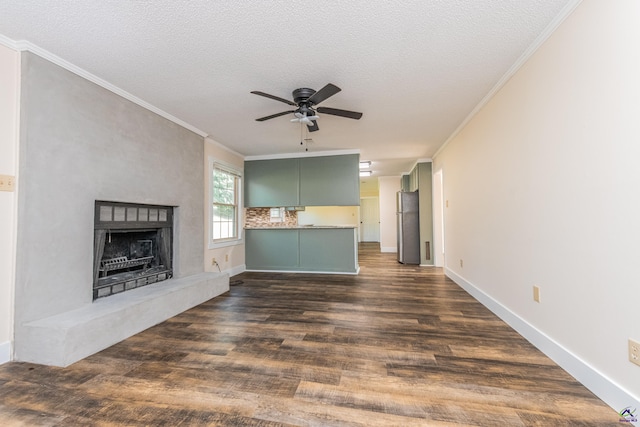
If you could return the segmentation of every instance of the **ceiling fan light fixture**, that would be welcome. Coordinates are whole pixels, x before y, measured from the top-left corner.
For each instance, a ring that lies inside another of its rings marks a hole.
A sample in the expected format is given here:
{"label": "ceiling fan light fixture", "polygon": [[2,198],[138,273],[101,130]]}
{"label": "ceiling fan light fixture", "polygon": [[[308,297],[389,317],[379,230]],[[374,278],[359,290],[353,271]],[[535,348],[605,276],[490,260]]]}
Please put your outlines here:
{"label": "ceiling fan light fixture", "polygon": [[314,121],[320,118],[320,117],[316,115],[308,116],[297,113],[295,113],[296,117],[296,118],[289,120],[292,122],[296,122],[303,123],[309,125],[313,125],[313,121]]}

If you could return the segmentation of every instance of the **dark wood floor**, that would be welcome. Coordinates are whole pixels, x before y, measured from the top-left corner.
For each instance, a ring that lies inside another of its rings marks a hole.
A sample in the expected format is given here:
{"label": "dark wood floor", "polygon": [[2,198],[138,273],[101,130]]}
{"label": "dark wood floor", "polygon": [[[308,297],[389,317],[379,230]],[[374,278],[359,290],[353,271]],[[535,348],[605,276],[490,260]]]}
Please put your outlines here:
{"label": "dark wood floor", "polygon": [[325,426],[408,426],[475,425],[484,426],[619,425],[617,414],[442,274],[440,269],[398,265],[393,254],[380,254],[377,244],[363,244],[360,253],[361,272],[358,276],[246,273],[234,278],[242,280],[231,291],[65,369],[16,362],[0,365],[0,425],[57,426],[118,425]]}

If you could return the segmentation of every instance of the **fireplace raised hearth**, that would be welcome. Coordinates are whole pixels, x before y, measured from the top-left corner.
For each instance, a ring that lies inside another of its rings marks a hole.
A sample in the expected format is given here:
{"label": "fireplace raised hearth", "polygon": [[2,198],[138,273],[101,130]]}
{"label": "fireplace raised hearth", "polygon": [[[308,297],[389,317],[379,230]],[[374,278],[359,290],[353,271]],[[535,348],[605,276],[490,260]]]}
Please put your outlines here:
{"label": "fireplace raised hearth", "polygon": [[96,201],[95,206],[93,299],[101,298],[164,280],[172,277],[172,251],[173,207],[164,206]]}

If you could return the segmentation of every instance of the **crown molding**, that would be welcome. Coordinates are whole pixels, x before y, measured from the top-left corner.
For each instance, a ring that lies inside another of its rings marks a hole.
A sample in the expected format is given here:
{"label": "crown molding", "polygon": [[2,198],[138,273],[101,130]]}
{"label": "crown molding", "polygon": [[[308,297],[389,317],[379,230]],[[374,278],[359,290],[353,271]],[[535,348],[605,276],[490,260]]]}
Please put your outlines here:
{"label": "crown molding", "polygon": [[497,93],[519,70],[533,55],[555,31],[573,12],[582,2],[582,0],[570,0],[560,12],[549,24],[544,30],[524,52],[486,95],[460,124],[434,154],[431,158],[436,158],[445,148],[479,112]]}
{"label": "crown molding", "polygon": [[409,172],[403,172],[402,171],[401,176],[410,175],[411,172],[418,164],[423,163],[433,163],[433,159],[431,158],[420,158],[416,160],[411,167],[410,166]]}
{"label": "crown molding", "polygon": [[17,42],[1,34],[0,35],[0,44],[8,48],[18,51],[22,50],[20,49],[19,48]]}
{"label": "crown molding", "polygon": [[166,119],[184,128],[193,132],[202,137],[207,137],[207,133],[151,104],[91,73],[40,47],[32,43],[25,40],[12,40],[7,37],[0,34],[0,43],[10,48],[21,52],[27,51],[43,58],[77,75],[102,87]]}
{"label": "crown molding", "polygon": [[248,156],[244,159],[248,161],[259,160],[268,160],[277,159],[292,158],[315,157],[336,155],[359,154],[362,152],[358,149],[350,149],[346,150],[336,150],[317,152],[291,153],[278,154],[268,155],[264,155]]}
{"label": "crown molding", "polygon": [[226,146],[220,143],[211,137],[211,135],[206,135],[205,138],[205,142],[209,143],[234,155],[243,159],[246,157],[242,154],[237,152]]}

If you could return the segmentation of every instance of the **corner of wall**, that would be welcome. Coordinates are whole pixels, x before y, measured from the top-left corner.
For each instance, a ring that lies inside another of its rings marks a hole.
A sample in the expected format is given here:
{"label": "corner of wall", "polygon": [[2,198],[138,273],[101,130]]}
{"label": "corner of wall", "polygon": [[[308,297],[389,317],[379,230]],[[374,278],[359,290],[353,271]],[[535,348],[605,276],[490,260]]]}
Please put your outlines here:
{"label": "corner of wall", "polygon": [[0,91],[3,95],[0,105],[0,151],[4,154],[0,160],[0,174],[14,176],[15,190],[11,192],[0,192],[0,235],[5,236],[0,242],[0,364],[13,360],[15,283],[16,261],[17,216],[19,181],[18,159],[19,153],[20,101],[20,52],[8,45],[0,43]]}
{"label": "corner of wall", "polygon": [[623,408],[629,406],[640,407],[640,401],[626,390],[540,330],[483,291],[479,288],[449,268],[445,268],[445,275],[452,280],[541,351],[612,408]]}

